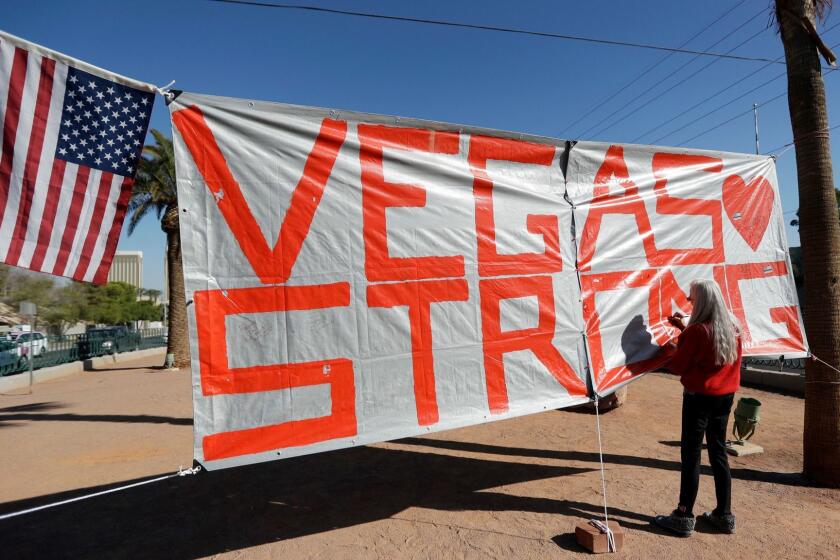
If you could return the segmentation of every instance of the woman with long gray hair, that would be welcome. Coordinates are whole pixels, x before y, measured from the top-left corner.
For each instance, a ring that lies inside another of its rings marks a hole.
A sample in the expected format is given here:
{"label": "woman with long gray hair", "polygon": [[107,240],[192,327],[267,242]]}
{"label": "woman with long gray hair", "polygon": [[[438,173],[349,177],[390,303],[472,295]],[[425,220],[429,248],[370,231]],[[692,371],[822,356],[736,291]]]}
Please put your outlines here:
{"label": "woman with long gray hair", "polygon": [[676,350],[666,367],[679,376],[684,389],[681,440],[681,481],[678,507],[669,516],[656,516],[655,523],[681,536],[691,536],[695,526],[694,507],[699,485],[701,450],[704,434],[715,483],[717,506],[713,511],[702,514],[701,520],[726,533],[733,533],[735,529],[735,518],[731,511],[731,477],[725,444],[726,430],[735,392],[739,389],[742,345],[737,319],[727,310],[721,290],[715,282],[710,280],[698,280],[691,284],[689,301],[692,305],[692,312],[686,327],[682,313],[676,313],[667,319],[682,332],[677,339]]}

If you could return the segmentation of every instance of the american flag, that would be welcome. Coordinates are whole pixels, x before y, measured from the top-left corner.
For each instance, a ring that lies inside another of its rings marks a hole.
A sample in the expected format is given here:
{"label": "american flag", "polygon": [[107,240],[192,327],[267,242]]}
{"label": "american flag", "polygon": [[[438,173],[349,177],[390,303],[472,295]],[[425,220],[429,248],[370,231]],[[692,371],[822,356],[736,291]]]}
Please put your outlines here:
{"label": "american flag", "polygon": [[106,281],[120,233],[150,118],[154,99],[153,88],[115,75],[0,32],[0,118],[2,137],[0,144],[0,262],[98,284]]}

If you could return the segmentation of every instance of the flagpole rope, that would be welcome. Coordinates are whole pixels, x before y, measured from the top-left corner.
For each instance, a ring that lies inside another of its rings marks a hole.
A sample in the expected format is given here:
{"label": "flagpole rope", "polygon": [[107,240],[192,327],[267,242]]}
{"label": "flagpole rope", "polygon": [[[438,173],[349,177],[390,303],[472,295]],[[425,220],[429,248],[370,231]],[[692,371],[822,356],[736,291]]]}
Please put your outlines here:
{"label": "flagpole rope", "polygon": [[72,498],[6,514],[0,516],[0,521],[38,511],[63,505],[129,489],[161,481],[175,477],[180,477],[197,474],[201,470],[202,466],[198,465],[194,467],[185,469],[181,468],[177,472],[167,475],[102,491]]}

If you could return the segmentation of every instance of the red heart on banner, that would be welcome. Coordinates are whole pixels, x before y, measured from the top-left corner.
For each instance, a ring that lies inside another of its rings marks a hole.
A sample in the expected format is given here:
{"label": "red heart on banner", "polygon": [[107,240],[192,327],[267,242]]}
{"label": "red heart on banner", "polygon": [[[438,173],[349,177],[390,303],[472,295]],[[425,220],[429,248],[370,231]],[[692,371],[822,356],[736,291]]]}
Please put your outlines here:
{"label": "red heart on banner", "polygon": [[739,175],[730,175],[723,183],[722,199],[724,208],[732,224],[753,251],[757,250],[768,226],[773,207],[774,192],[768,180],[762,176],[754,177],[747,185]]}

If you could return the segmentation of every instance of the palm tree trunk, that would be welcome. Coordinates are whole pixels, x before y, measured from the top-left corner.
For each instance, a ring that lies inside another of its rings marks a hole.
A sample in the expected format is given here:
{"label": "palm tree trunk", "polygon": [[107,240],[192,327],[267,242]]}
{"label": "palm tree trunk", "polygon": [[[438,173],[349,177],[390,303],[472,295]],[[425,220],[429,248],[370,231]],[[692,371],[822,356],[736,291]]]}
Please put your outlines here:
{"label": "palm tree trunk", "polygon": [[167,236],[167,252],[169,303],[167,353],[174,354],[174,366],[180,368],[190,366],[190,354],[187,324],[183,269],[180,234],[178,223],[178,207],[170,207],[166,212],[161,222],[162,226]]}
{"label": "palm tree trunk", "polygon": [[[788,71],[788,101],[796,148],[797,171],[800,205],[800,232],[803,266],[806,277],[804,316],[806,331],[813,354],[836,367],[840,362],[840,226],[833,182],[825,94],[818,53],[813,41],[800,21],[802,16],[815,21],[814,0],[777,0],[776,6]],[[840,375],[823,364],[809,359],[806,370],[804,441],[804,474],[823,484],[840,487]]]}

